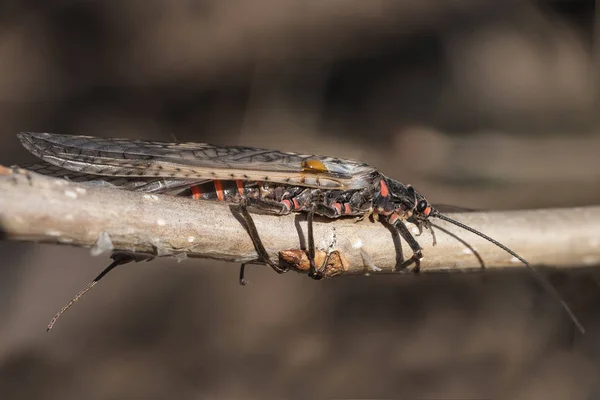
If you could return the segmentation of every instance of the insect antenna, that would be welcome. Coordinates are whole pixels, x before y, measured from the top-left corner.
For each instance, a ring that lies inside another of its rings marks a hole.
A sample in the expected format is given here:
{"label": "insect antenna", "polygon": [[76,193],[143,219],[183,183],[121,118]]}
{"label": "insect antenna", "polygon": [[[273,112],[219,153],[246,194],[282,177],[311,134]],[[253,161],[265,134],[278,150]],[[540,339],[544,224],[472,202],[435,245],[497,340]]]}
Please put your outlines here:
{"label": "insect antenna", "polygon": [[583,334],[585,333],[585,329],[567,303],[563,299],[562,297],[553,285],[535,268],[527,261],[512,250],[501,243],[479,231],[442,214],[436,210],[430,214],[432,216],[446,221],[470,232],[473,233],[497,246],[516,258],[524,264],[534,276],[556,299],[562,306],[579,331]]}
{"label": "insect antenna", "polygon": [[74,303],[80,299],[93,287],[97,284],[99,280],[103,278],[106,274],[116,267],[134,260],[134,259],[131,255],[123,253],[124,254],[118,253],[113,256],[113,262],[108,266],[95,278],[83,289],[52,318],[47,327],[47,332],[51,330],[61,315],[69,309]]}

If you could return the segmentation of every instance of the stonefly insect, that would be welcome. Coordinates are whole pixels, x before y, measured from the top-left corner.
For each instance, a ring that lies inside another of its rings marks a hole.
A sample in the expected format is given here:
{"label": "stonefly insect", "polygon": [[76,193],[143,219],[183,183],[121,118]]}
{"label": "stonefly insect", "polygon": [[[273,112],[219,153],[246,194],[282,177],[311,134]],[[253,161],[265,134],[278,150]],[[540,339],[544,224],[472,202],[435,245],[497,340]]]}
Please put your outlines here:
{"label": "stonefly insect", "polygon": [[[410,221],[422,232],[423,228],[431,229],[430,218],[439,218],[477,235],[499,247],[522,262],[559,302],[579,330],[583,333],[584,329],[572,311],[553,286],[521,256],[487,235],[442,214],[412,187],[389,178],[368,164],[351,160],[237,146],[218,146],[196,143],[172,143],[144,140],[62,135],[46,133],[19,133],[19,137],[24,147],[45,162],[23,167],[43,174],[66,178],[76,181],[97,181],[136,191],[186,196],[196,199],[222,201],[238,204],[261,263],[269,264],[277,273],[287,272],[288,268],[282,267],[270,259],[248,211],[248,207],[280,215],[296,212],[307,212],[309,277],[316,279],[324,278],[327,259],[318,268],[315,259],[315,247],[312,228],[315,214],[330,218],[353,216],[365,217],[372,216],[391,225],[409,245],[413,253],[398,269],[405,269],[414,264],[413,270],[418,271],[423,250],[403,222]],[[49,331],[60,316],[114,267],[134,260],[133,255],[115,254],[111,264],[53,318],[48,327]],[[240,283],[244,284],[244,264],[240,270]]]}

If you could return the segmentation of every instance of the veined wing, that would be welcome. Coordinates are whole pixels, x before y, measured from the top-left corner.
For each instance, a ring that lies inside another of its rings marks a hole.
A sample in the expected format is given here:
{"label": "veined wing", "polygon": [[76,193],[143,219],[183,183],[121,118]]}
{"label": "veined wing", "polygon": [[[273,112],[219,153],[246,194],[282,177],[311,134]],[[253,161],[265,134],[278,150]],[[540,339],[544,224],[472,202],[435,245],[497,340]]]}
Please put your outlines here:
{"label": "veined wing", "polygon": [[153,178],[135,177],[107,176],[94,175],[70,170],[45,162],[14,166],[44,175],[68,180],[74,182],[100,186],[107,186],[120,188],[135,191],[140,191],[150,193],[166,193],[175,195],[183,190],[195,185],[199,185],[210,180],[203,179],[189,180],[173,178],[151,177]]}
{"label": "veined wing", "polygon": [[86,136],[75,136],[44,133],[19,133],[19,138],[24,146],[35,155],[55,166],[82,173],[102,176],[176,178],[184,180],[218,179],[225,180],[238,179],[245,180],[266,181],[311,187],[318,187],[330,189],[356,189],[366,187],[370,182],[369,178],[378,173],[373,167],[361,162],[330,157],[292,153],[238,146],[222,147],[198,143],[173,143],[133,139],[101,138]]}

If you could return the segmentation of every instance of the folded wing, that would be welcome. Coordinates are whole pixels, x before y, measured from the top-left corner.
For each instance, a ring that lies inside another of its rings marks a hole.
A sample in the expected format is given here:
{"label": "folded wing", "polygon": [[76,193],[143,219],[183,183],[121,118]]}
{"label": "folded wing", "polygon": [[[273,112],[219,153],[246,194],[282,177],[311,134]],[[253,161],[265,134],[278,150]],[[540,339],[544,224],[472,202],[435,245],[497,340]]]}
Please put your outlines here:
{"label": "folded wing", "polygon": [[266,181],[311,187],[320,187],[330,189],[356,189],[368,186],[371,177],[378,172],[367,164],[355,161],[314,155],[305,155],[271,150],[237,146],[222,147],[198,143],[172,143],[134,139],[102,138],[87,136],[75,136],[44,133],[20,133],[19,138],[24,146],[36,156],[57,167],[83,174],[105,176],[139,178],[175,178],[183,181],[220,180],[236,179],[258,181]]}

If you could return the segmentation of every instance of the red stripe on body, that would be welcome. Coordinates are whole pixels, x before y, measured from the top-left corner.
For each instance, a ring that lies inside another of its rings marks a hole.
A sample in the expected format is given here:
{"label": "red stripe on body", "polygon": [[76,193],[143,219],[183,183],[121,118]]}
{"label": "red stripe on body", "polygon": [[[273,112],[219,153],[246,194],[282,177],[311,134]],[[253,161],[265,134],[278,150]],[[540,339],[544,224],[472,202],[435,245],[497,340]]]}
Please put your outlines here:
{"label": "red stripe on body", "polygon": [[287,209],[287,211],[291,210],[292,206],[292,204],[290,200],[286,199],[282,200],[281,203],[285,205]]}
{"label": "red stripe on body", "polygon": [[387,185],[384,180],[381,180],[380,183],[380,192],[382,197],[388,197],[389,193],[389,189],[388,189]]}
{"label": "red stripe on body", "polygon": [[244,183],[242,180],[235,180],[236,184],[238,191],[238,193],[241,195],[239,196],[244,196],[245,192],[245,188]]}
{"label": "red stripe on body", "polygon": [[201,199],[202,193],[199,186],[195,185],[190,188],[192,193],[192,198],[197,200],[200,199]]}
{"label": "red stripe on body", "polygon": [[344,213],[347,214],[351,214],[352,210],[351,211],[351,207],[349,203],[345,203],[344,205],[345,209],[344,207]]}
{"label": "red stripe on body", "polygon": [[332,206],[337,210],[339,214],[342,214],[342,205],[339,203],[333,203]]}
{"label": "red stripe on body", "polygon": [[222,182],[218,180],[213,181],[213,182],[215,189],[216,194],[219,201],[223,201],[224,200],[223,187]]}

